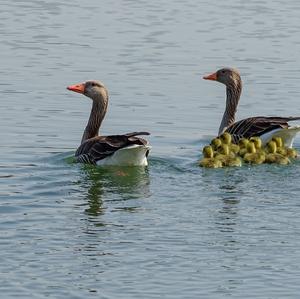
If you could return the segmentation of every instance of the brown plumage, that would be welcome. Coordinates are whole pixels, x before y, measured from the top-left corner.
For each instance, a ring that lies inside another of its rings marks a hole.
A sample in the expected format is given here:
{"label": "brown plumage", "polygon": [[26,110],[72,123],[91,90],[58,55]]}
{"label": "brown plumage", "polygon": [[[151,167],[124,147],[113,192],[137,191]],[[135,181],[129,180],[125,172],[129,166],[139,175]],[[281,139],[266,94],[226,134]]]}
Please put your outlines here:
{"label": "brown plumage", "polygon": [[269,117],[260,116],[256,117],[252,117],[241,120],[229,126],[225,131],[231,134],[236,144],[240,139],[245,138],[249,139],[254,136],[261,136],[267,133],[277,129],[289,128],[290,127],[288,123],[289,121],[298,120],[300,119],[300,117]]}
{"label": "brown plumage", "polygon": [[276,129],[286,129],[290,127],[288,123],[289,121],[300,120],[300,117],[267,117],[261,116],[248,118],[235,122],[235,116],[242,90],[242,83],[240,75],[236,69],[230,68],[223,68],[212,74],[203,77],[204,79],[217,81],[224,84],[226,87],[226,107],[219,130],[219,135],[226,131],[231,134],[234,142],[237,143],[242,138],[249,138],[255,136],[261,136],[267,133],[272,133],[279,130]]}
{"label": "brown plumage", "polygon": [[[67,87],[67,89],[76,92],[83,94],[93,100],[93,104],[89,120],[82,137],[81,144],[76,151],[75,156],[78,162],[94,164],[97,164],[97,162],[115,154],[119,150],[132,145],[148,146],[148,141],[138,136],[141,135],[151,135],[147,132],[133,132],[121,135],[100,136],[99,130],[106,113],[108,104],[108,92],[104,85],[99,81],[87,81],[87,82],[74,85]],[[144,152],[148,155],[148,150]]]}

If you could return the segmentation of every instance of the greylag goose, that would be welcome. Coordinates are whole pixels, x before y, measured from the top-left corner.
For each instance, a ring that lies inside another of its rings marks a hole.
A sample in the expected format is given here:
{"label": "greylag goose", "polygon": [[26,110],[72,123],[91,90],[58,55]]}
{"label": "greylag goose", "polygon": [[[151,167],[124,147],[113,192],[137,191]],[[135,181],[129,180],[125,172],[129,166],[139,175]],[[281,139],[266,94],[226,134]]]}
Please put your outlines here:
{"label": "greylag goose", "polygon": [[242,83],[240,75],[236,69],[230,68],[223,68],[213,73],[203,77],[203,79],[217,81],[224,84],[226,87],[226,107],[219,129],[219,135],[226,131],[231,134],[235,143],[236,143],[243,138],[249,138],[253,136],[259,136],[262,140],[263,144],[265,144],[273,137],[281,137],[286,147],[292,147],[295,135],[300,131],[300,126],[289,126],[288,121],[300,120],[300,117],[267,117],[261,116],[248,118],[235,122],[235,116],[242,89]]}
{"label": "greylag goose", "polygon": [[81,140],[81,144],[76,151],[75,156],[78,162],[100,165],[140,166],[145,166],[148,164],[147,159],[150,147],[146,140],[137,136],[142,135],[149,135],[149,132],[134,132],[121,135],[117,135],[105,136],[99,135],[99,130],[106,113],[108,105],[108,92],[104,85],[99,81],[93,81],[95,80],[69,86],[68,85],[67,89],[84,95],[92,99],[93,102],[89,120],[85,129]]}

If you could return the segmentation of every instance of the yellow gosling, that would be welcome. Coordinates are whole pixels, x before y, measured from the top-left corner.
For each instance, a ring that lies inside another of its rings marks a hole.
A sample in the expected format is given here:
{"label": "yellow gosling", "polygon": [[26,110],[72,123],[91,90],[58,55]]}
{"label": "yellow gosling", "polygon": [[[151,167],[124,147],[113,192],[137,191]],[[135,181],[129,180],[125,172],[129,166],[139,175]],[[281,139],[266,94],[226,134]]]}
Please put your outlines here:
{"label": "yellow gosling", "polygon": [[229,155],[230,153],[230,149],[228,145],[226,144],[222,144],[219,149],[218,152],[223,155]]}
{"label": "yellow gosling", "polygon": [[222,162],[215,158],[214,159],[214,154],[213,147],[209,145],[208,146],[204,146],[202,151],[203,153],[203,157],[204,157],[199,163],[199,164],[201,167],[212,168],[218,168],[222,167]]}
{"label": "yellow gosling", "polygon": [[247,144],[249,143],[249,140],[245,138],[243,138],[239,140],[238,144],[241,150],[242,149],[247,148]]}
{"label": "yellow gosling", "polygon": [[269,141],[266,145],[266,149],[267,153],[272,153],[272,154],[276,153],[277,149],[277,146],[275,141]]}
{"label": "yellow gosling", "polygon": [[225,159],[224,165],[230,167],[240,167],[242,166],[242,162],[240,158],[238,157],[227,157],[227,159]]}
{"label": "yellow gosling", "polygon": [[232,136],[227,132],[224,132],[224,133],[220,135],[220,138],[222,142],[223,143],[228,145],[231,144],[232,140]]}
{"label": "yellow gosling", "polygon": [[273,153],[268,153],[266,156],[265,162],[269,164],[277,163],[276,162],[276,156],[279,154]]}
{"label": "yellow gosling", "polygon": [[282,148],[283,146],[283,142],[281,137],[273,137],[272,140],[273,141],[276,143],[277,148]]}
{"label": "yellow gosling", "polygon": [[274,163],[282,165],[286,165],[290,163],[291,162],[288,157],[281,155],[283,154],[277,153],[277,143],[274,141],[276,140],[272,140],[268,142],[266,147],[268,155],[267,153],[266,158],[266,163]]}
{"label": "yellow gosling", "polygon": [[287,157],[280,155],[282,154],[274,153],[269,153],[271,154],[267,154],[266,159],[266,163],[273,164],[287,165],[287,164],[291,163],[290,159]]}
{"label": "yellow gosling", "polygon": [[240,158],[236,156],[233,152],[230,151],[230,147],[226,144],[222,144],[218,152],[215,157],[217,160],[221,161],[222,165],[225,166],[235,167],[240,166],[242,165],[241,160]]}
{"label": "yellow gosling", "polygon": [[286,148],[285,148],[281,137],[273,137],[271,141],[276,143],[276,148],[277,146],[276,153],[277,153],[283,156],[286,156],[287,155],[287,151]]}
{"label": "yellow gosling", "polygon": [[231,147],[230,146],[226,144],[222,144],[219,148],[218,150],[218,154],[232,157],[235,157],[236,155],[235,153],[231,151]]}
{"label": "yellow gosling", "polygon": [[240,150],[240,149],[239,145],[235,144],[232,143],[230,146],[230,151],[234,153],[234,154],[238,154]]}
{"label": "yellow gosling", "polygon": [[199,163],[199,164],[201,167],[210,168],[221,168],[223,166],[222,163],[222,162],[215,158],[203,158]]}
{"label": "yellow gosling", "polygon": [[219,160],[224,166],[226,163],[226,161],[230,155],[230,153],[229,146],[226,144],[222,144],[218,149],[217,154],[216,152],[215,158]]}
{"label": "yellow gosling", "polygon": [[259,148],[260,150],[262,146],[262,142],[260,138],[258,137],[251,137],[250,140],[251,141],[255,144],[255,148],[258,150]]}
{"label": "yellow gosling", "polygon": [[222,163],[222,165],[224,165],[225,167],[226,163],[226,162],[229,156],[223,154],[217,153],[215,157],[215,159],[216,159]]}
{"label": "yellow gosling", "polygon": [[246,153],[244,157],[244,162],[245,162],[249,164],[256,164],[254,165],[263,164],[265,161],[266,157],[264,153],[257,152],[259,153]]}
{"label": "yellow gosling", "polygon": [[286,154],[288,158],[293,158],[293,159],[297,158],[298,154],[296,149],[294,148],[287,148],[286,150]]}
{"label": "yellow gosling", "polygon": [[238,151],[240,152],[238,153],[240,157],[244,157],[247,152],[247,148],[242,148]]}
{"label": "yellow gosling", "polygon": [[276,163],[282,165],[286,165],[291,163],[290,159],[288,157],[280,156],[282,157],[278,157],[276,161]]}
{"label": "yellow gosling", "polygon": [[261,151],[257,152],[255,145],[256,144],[252,141],[250,141],[247,146],[247,152],[244,156],[244,160],[246,163],[253,164],[261,164],[265,162],[265,154],[262,152]]}
{"label": "yellow gosling", "polygon": [[239,140],[238,144],[240,149],[239,148],[239,152],[238,155],[242,157],[244,157],[244,156],[247,152],[247,146],[249,142],[249,139],[243,138]]}
{"label": "yellow gosling", "polygon": [[250,141],[247,146],[247,152],[250,153],[256,153],[257,151],[255,145],[256,144],[252,141]]}
{"label": "yellow gosling", "polygon": [[287,149],[283,147],[278,147],[277,145],[277,148],[276,153],[281,154],[283,156],[287,156]]}
{"label": "yellow gosling", "polygon": [[218,156],[219,152],[217,151],[218,150],[214,151],[214,156],[215,158],[217,154]]}
{"label": "yellow gosling", "polygon": [[213,140],[212,138],[211,145],[214,150],[217,150],[222,144],[222,140],[221,142],[220,138],[214,138]]}
{"label": "yellow gosling", "polygon": [[213,158],[214,156],[214,152],[212,146],[204,146],[202,151],[203,153],[204,158]]}

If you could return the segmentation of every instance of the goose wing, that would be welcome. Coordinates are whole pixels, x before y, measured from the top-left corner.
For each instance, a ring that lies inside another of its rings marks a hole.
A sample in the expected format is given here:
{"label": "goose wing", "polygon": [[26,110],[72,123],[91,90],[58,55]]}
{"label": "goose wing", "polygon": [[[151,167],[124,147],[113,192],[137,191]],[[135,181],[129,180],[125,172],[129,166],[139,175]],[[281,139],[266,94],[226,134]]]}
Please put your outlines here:
{"label": "goose wing", "polygon": [[256,117],[252,117],[241,120],[233,124],[225,130],[232,135],[234,142],[238,142],[242,138],[249,138],[253,136],[259,136],[277,129],[284,128],[288,128],[289,126],[288,122],[295,120],[300,120],[300,117],[267,117],[260,116]]}
{"label": "goose wing", "polygon": [[132,145],[147,145],[148,141],[146,139],[136,136],[143,135],[151,135],[147,132],[133,132],[122,135],[98,136],[87,140],[79,146],[75,154],[78,162],[94,164],[99,160],[103,159],[114,154],[118,150],[125,147]]}

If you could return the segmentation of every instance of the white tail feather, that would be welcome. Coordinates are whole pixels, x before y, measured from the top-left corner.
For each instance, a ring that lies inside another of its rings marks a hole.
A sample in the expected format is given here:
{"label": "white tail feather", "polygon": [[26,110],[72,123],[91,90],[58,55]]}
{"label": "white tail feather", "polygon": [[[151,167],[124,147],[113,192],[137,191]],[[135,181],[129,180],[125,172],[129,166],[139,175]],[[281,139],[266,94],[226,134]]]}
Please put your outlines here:
{"label": "white tail feather", "polygon": [[146,156],[147,152],[151,149],[151,147],[146,145],[130,145],[130,146],[122,148],[118,150],[112,155],[105,158],[101,160],[97,161],[97,165],[104,166],[110,166],[114,165],[121,166],[147,166],[148,164],[147,158]]}
{"label": "white tail feather", "polygon": [[294,139],[296,135],[296,134],[300,132],[300,126],[294,126],[292,127],[280,129],[277,129],[267,133],[260,136],[262,140],[263,144],[265,144],[273,137],[281,137],[286,147],[291,148],[293,145]]}

